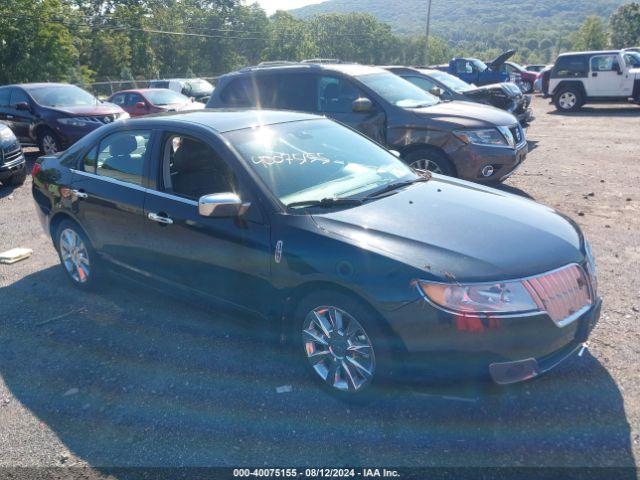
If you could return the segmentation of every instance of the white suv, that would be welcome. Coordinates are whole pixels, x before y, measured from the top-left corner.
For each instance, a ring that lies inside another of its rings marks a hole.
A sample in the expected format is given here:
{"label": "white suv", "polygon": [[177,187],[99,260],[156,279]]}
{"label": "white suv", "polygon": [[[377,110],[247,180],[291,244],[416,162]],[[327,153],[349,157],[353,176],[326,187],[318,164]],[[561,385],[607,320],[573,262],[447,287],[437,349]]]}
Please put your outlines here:
{"label": "white suv", "polygon": [[629,102],[640,103],[640,53],[630,50],[619,50],[565,53],[558,57],[551,71],[547,91],[543,92],[552,96],[556,108],[561,111],[575,111],[581,108],[585,103],[604,102]]}

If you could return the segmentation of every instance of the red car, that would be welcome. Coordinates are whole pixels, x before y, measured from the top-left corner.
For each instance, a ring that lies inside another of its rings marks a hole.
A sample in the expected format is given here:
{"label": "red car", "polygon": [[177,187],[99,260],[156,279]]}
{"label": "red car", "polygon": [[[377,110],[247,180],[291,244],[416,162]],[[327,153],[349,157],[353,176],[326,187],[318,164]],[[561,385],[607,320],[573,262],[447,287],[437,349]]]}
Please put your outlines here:
{"label": "red car", "polygon": [[500,68],[511,76],[510,77],[514,74],[520,77],[520,82],[517,83],[525,94],[533,92],[534,83],[537,77],[537,72],[533,72],[526,69],[520,65],[514,62],[506,61]]}
{"label": "red car", "polygon": [[151,88],[147,89],[124,90],[113,94],[109,97],[108,101],[119,106],[127,112],[132,117],[147,115],[153,113],[172,111],[180,111],[195,110],[204,108],[203,104],[195,102],[190,98],[172,90],[160,88]]}

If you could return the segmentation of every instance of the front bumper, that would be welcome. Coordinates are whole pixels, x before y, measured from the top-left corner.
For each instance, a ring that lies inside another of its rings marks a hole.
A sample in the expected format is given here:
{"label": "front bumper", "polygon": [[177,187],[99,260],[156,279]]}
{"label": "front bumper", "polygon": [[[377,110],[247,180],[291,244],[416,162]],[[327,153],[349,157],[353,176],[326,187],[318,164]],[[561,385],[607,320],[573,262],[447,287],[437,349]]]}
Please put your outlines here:
{"label": "front bumper", "polygon": [[424,300],[416,301],[386,315],[399,343],[402,364],[398,370],[402,372],[403,380],[412,383],[476,379],[492,381],[499,384],[508,384],[536,377],[548,371],[572,355],[586,340],[599,319],[602,300],[598,298],[589,310],[569,324],[559,328],[545,313],[518,316],[468,317],[448,313],[434,307]]}
{"label": "front bumper", "polygon": [[[480,183],[493,183],[504,180],[516,170],[524,161],[528,152],[528,145],[526,141],[516,148],[512,148],[491,146],[470,144],[465,145],[449,155],[455,166],[459,178]],[[489,165],[493,167],[493,174],[488,177],[483,176],[482,171],[484,167]]]}
{"label": "front bumper", "polygon": [[0,181],[6,180],[16,175],[23,174],[26,168],[25,163],[25,158],[22,153],[18,158],[14,160],[9,163],[4,164],[0,164]]}

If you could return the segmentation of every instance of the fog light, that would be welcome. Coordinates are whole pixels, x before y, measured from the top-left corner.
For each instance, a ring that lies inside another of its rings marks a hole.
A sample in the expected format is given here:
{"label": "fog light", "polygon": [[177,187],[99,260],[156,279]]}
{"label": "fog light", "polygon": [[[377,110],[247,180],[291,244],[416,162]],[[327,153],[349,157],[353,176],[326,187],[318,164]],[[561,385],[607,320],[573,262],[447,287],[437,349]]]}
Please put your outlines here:
{"label": "fog light", "polygon": [[485,177],[489,177],[493,175],[494,171],[494,167],[491,165],[485,165],[481,170],[481,174]]}

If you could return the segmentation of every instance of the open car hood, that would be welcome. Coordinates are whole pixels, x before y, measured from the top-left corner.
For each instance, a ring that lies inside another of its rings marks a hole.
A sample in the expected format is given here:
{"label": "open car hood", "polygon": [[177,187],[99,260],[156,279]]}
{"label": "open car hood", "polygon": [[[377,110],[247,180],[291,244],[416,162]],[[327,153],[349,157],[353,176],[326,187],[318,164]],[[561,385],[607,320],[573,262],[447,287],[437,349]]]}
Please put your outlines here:
{"label": "open car hood", "polygon": [[515,49],[510,49],[512,50],[508,50],[501,54],[491,61],[486,64],[493,70],[497,69],[506,61],[514,55],[516,51]]}

